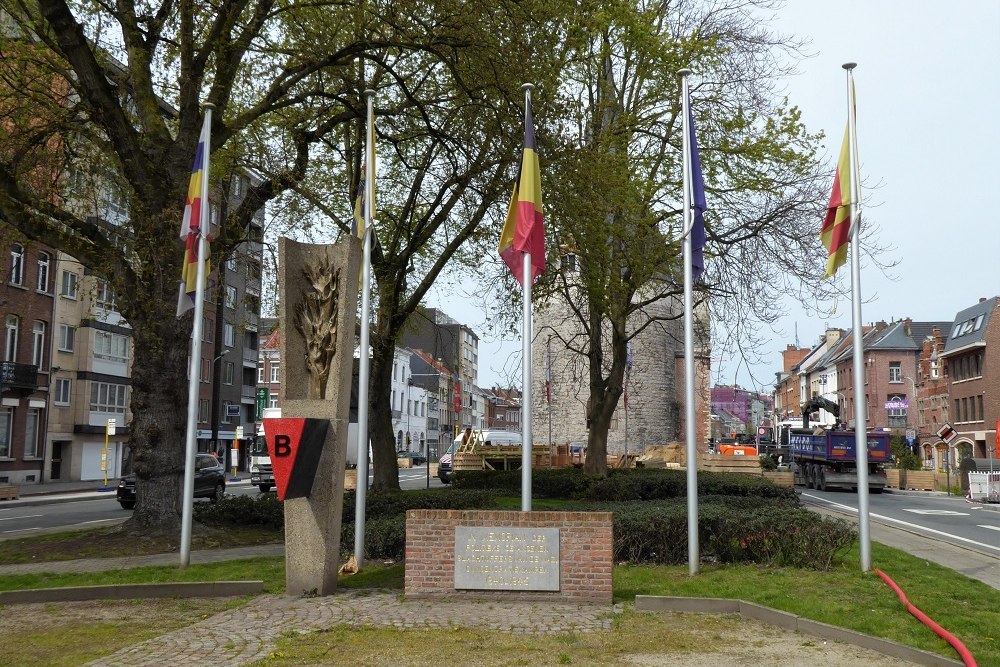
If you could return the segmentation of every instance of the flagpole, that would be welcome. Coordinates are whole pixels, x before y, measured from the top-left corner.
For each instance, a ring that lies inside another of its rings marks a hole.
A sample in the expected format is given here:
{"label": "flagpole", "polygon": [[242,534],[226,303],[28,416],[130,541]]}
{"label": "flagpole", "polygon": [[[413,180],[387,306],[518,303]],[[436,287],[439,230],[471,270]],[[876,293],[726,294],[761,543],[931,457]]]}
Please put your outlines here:
{"label": "flagpole", "polygon": [[216,108],[209,102],[204,107],[204,127],[208,128],[203,153],[199,216],[198,248],[193,326],[189,364],[189,382],[184,474],[183,480],[180,558],[180,568],[186,568],[190,563],[194,485],[194,470],[196,446],[197,412],[200,376],[201,344],[203,324],[206,243],[207,224],[210,207],[208,192],[212,111]]}
{"label": "flagpole", "polygon": [[[532,441],[531,418],[531,342],[532,308],[531,301],[532,267],[530,251],[523,255],[522,274],[523,283],[522,364],[522,496],[521,511],[531,512],[531,487]],[[525,95],[525,123],[527,126],[532,91],[535,85],[525,82],[521,87]]]}
{"label": "flagpole", "polygon": [[846,63],[842,66],[846,71],[847,77],[849,116],[849,147],[851,171],[852,216],[850,246],[852,285],[852,327],[855,333],[853,337],[853,361],[855,408],[855,445],[857,472],[857,487],[859,514],[860,562],[863,573],[871,570],[871,550],[869,500],[867,430],[867,406],[865,401],[862,318],[860,280],[860,245],[861,199],[859,169],[856,145],[856,122],[853,77],[853,73],[856,63]]}
{"label": "flagpole", "polygon": [[691,157],[689,111],[689,90],[687,77],[693,72],[687,68],[677,71],[681,78],[683,151],[683,218],[685,225],[685,234],[683,242],[685,356],[684,357],[685,395],[686,467],[688,518],[688,553],[689,575],[698,574],[700,557],[698,523],[697,468],[697,451],[695,437],[693,319],[693,243],[691,231],[693,227],[691,180]]}
{"label": "flagpole", "polygon": [[361,279],[361,313],[359,350],[358,453],[355,515],[354,557],[359,570],[362,566],[364,557],[364,540],[369,460],[368,455],[369,378],[370,304],[370,285],[371,251],[373,228],[374,188],[375,171],[373,143],[374,139],[373,118],[373,102],[376,91],[368,89],[363,92],[367,102],[367,113],[366,138],[365,225]]}

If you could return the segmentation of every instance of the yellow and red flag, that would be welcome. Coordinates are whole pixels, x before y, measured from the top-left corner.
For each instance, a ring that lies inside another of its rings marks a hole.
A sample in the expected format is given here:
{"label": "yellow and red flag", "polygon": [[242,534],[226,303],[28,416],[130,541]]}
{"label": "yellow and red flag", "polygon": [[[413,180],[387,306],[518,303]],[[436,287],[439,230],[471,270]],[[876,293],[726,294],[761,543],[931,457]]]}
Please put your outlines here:
{"label": "yellow and red flag", "polygon": [[852,182],[849,127],[845,134],[831,195],[826,214],[821,230],[820,237],[829,254],[824,278],[831,278],[846,261],[853,219]]}
{"label": "yellow and red flag", "polygon": [[523,256],[530,253],[531,282],[545,271],[545,255],[542,198],[540,182],[540,170],[531,111],[530,101],[526,101],[524,143],[519,176],[515,185],[506,220],[498,245],[499,254],[518,282],[523,284]]}
{"label": "yellow and red flag", "polygon": [[[197,279],[199,239],[202,231],[203,207],[209,204],[202,201],[204,179],[208,178],[206,166],[208,161],[209,139],[210,128],[206,118],[200,137],[188,190],[180,233],[180,237],[185,243],[185,247],[178,301],[177,314],[178,318],[195,306]],[[206,229],[204,281],[207,285],[207,277],[210,272],[209,255],[209,235]]]}

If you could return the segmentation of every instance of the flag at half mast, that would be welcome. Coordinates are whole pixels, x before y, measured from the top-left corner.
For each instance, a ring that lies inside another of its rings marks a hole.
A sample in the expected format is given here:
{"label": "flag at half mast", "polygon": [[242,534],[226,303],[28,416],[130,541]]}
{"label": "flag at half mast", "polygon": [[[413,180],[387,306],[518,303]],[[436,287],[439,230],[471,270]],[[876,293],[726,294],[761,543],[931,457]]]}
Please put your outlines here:
{"label": "flag at half mast", "polygon": [[[199,239],[202,232],[203,208],[209,204],[202,201],[204,180],[208,178],[206,167],[210,128],[206,121],[203,126],[196,151],[192,174],[190,180],[180,232],[180,237],[185,243],[184,254],[176,317],[180,317],[195,306],[197,279]],[[205,230],[205,248],[206,252],[203,283],[207,284],[207,278],[210,272],[209,251],[210,238]]]}
{"label": "flag at half mast", "polygon": [[[361,168],[361,177],[358,184],[353,210],[354,218],[352,225],[352,233],[359,238],[364,238],[366,226],[365,220],[367,212],[365,207],[366,191],[368,175],[366,166],[371,163],[374,173],[375,157],[375,151],[373,118],[369,116],[366,131],[366,152],[365,161]],[[372,175],[372,197],[374,203],[374,175]],[[374,210],[371,215],[374,219]]]}
{"label": "flag at half mast", "polygon": [[839,268],[846,262],[853,216],[852,183],[849,130],[848,126],[845,133],[830,199],[820,235],[821,239],[829,254],[824,278],[833,277]]}
{"label": "flag at half mast", "polygon": [[539,160],[537,153],[530,101],[525,106],[525,125],[522,161],[498,247],[499,254],[518,282],[523,284],[523,258],[526,253],[531,255],[531,282],[545,271],[544,229]]}

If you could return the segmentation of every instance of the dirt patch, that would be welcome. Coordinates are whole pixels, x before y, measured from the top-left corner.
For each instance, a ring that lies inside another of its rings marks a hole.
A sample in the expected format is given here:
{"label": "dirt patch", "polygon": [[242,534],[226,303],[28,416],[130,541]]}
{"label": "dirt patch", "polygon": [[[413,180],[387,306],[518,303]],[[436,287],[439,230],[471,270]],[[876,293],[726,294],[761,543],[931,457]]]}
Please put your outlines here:
{"label": "dirt patch", "polygon": [[646,653],[627,654],[621,657],[622,663],[642,667],[748,667],[752,665],[767,665],[771,667],[859,667],[909,667],[913,663],[849,644],[825,640],[739,617],[727,616],[724,623],[710,615],[664,613],[669,623],[698,644],[698,648],[689,652],[668,654]]}
{"label": "dirt patch", "polygon": [[[140,533],[130,530],[125,525],[115,527],[0,541],[0,565],[69,560],[87,558],[127,557],[179,552],[179,531],[164,533]],[[245,527],[221,529],[195,524],[192,533],[191,550],[218,549],[280,542],[284,539],[282,531],[258,527]]]}

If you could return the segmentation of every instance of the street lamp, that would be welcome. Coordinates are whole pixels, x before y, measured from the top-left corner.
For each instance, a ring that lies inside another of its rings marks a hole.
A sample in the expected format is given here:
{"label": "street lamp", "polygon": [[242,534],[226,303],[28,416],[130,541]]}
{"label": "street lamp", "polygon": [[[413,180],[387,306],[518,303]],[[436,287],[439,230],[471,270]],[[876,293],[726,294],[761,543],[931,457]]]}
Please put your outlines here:
{"label": "street lamp", "polygon": [[[911,398],[915,408],[917,399],[917,392],[915,382],[913,378],[909,376],[902,376],[909,381],[911,388]],[[911,445],[911,451],[919,457],[919,452],[917,451],[918,445],[918,438],[915,437],[913,442]],[[918,427],[915,431],[915,435],[919,435],[919,423]],[[909,408],[907,410],[907,416],[910,413]],[[908,416],[907,421],[910,421]]]}

